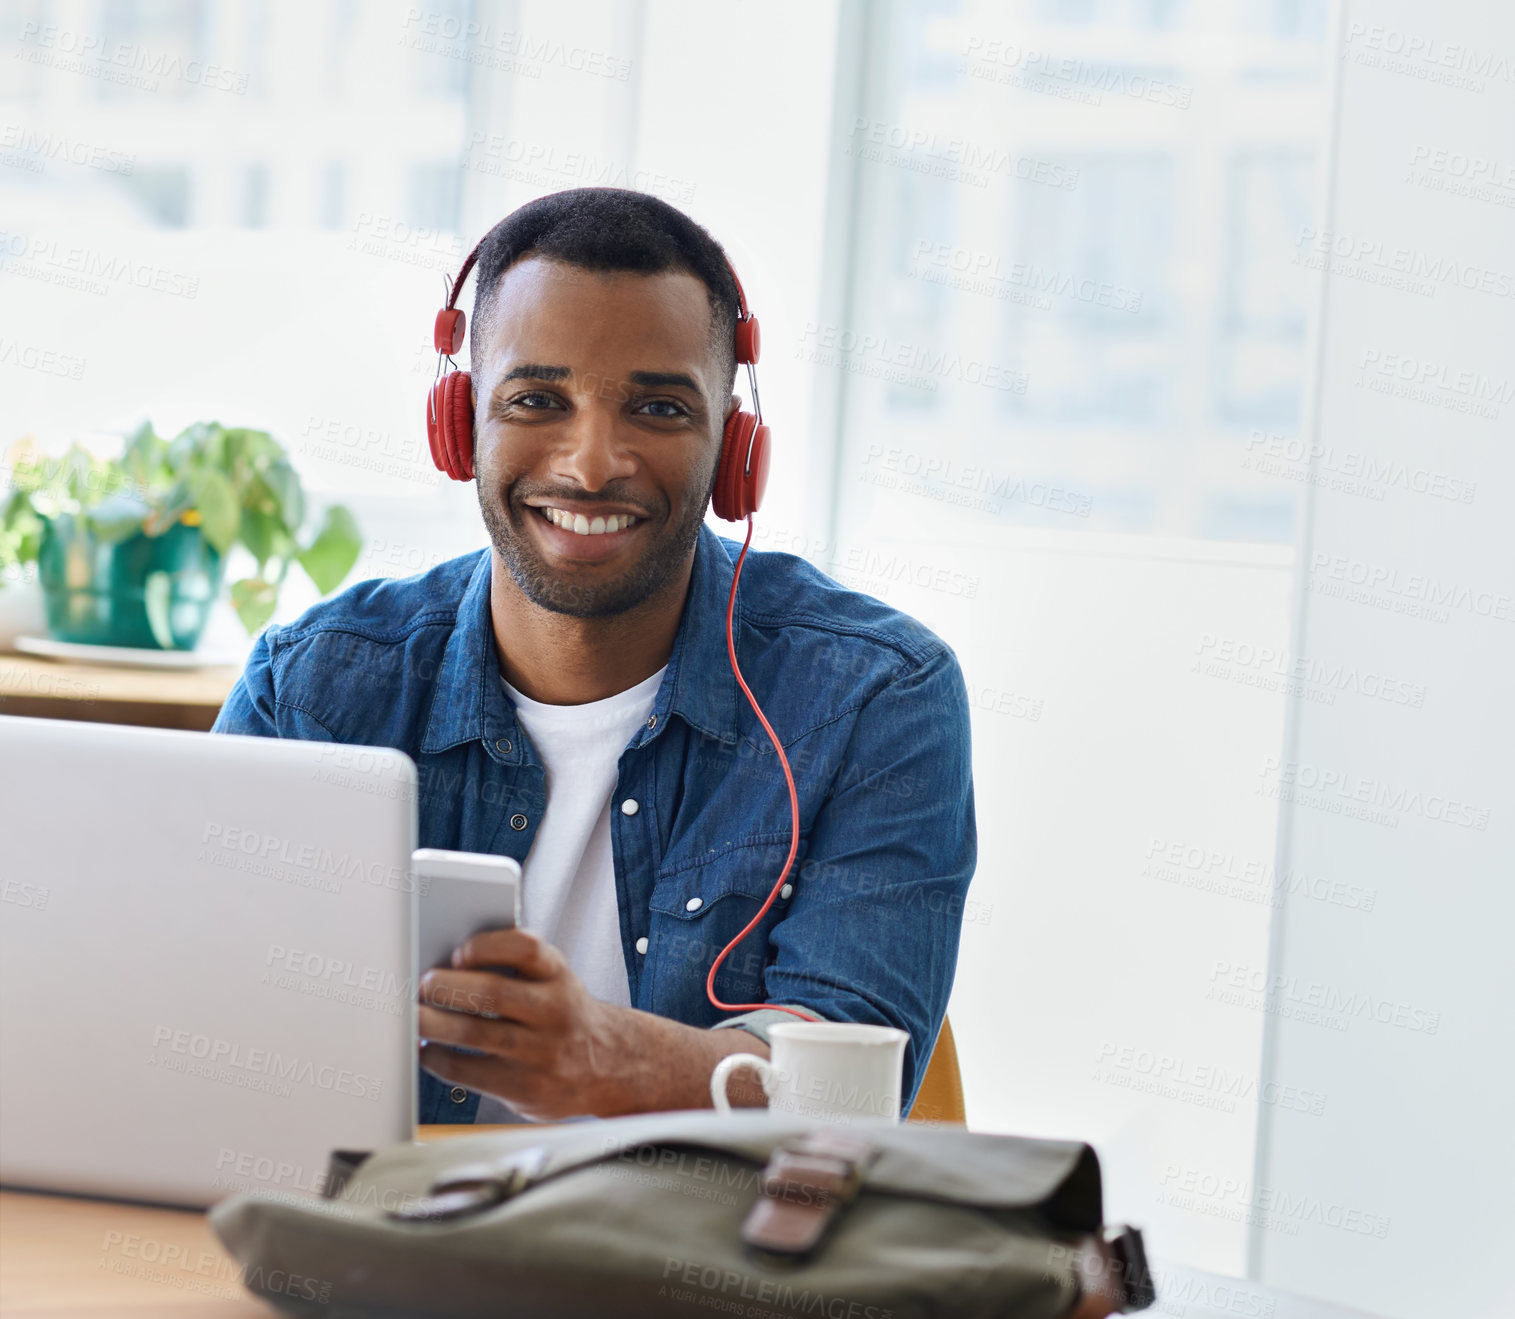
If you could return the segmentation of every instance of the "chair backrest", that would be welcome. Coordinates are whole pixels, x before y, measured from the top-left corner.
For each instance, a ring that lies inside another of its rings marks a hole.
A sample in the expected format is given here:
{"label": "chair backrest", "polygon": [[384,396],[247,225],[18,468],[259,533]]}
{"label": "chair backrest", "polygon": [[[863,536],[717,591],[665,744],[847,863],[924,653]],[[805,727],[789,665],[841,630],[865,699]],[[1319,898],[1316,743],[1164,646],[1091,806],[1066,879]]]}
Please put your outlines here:
{"label": "chair backrest", "polygon": [[938,1125],[966,1125],[965,1105],[958,1056],[949,1020],[945,1016],[922,1082],[907,1120]]}

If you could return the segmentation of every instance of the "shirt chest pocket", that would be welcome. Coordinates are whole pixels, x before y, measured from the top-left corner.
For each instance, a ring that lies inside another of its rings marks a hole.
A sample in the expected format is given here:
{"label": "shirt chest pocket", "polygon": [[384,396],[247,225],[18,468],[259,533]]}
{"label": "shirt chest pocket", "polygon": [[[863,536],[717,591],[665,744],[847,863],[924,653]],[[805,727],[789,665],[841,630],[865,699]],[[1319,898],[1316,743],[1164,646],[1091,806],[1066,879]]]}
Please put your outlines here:
{"label": "shirt chest pocket", "polygon": [[[659,1001],[665,993],[682,997],[697,989],[699,999],[704,999],[703,982],[716,956],[752,921],[773,888],[788,852],[787,835],[780,846],[765,838],[726,850],[705,863],[689,865],[659,877],[650,896],[651,929],[650,952],[655,955],[659,972]],[[788,911],[794,886],[786,879],[787,894],[781,891],[760,924],[726,958],[716,979],[716,995],[728,1002],[764,1000],[763,972],[770,959],[767,936]],[[789,875],[796,874],[803,851],[803,844]]]}

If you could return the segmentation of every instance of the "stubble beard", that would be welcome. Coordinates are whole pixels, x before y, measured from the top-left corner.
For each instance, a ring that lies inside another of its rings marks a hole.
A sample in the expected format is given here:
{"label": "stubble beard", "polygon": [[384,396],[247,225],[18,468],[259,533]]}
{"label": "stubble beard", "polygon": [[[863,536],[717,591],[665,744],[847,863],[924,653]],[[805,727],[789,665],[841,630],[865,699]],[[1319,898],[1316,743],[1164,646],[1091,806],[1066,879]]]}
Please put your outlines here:
{"label": "stubble beard", "polygon": [[541,516],[510,491],[500,501],[486,500],[482,481],[477,485],[481,515],[496,554],[524,595],[535,605],[552,612],[581,619],[619,615],[650,599],[676,578],[698,538],[707,501],[688,500],[681,520],[657,534],[657,518],[650,519],[642,538],[648,542],[637,559],[614,577],[591,581],[588,577],[602,573],[598,566],[586,565],[580,581],[576,572],[555,570],[547,564],[521,520]]}

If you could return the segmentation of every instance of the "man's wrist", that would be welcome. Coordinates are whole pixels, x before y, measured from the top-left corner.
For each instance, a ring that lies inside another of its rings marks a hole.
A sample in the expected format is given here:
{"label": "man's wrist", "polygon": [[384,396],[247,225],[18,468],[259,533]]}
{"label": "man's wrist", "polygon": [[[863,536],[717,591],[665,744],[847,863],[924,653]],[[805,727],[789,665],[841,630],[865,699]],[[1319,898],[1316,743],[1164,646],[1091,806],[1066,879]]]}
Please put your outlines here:
{"label": "man's wrist", "polygon": [[[601,1116],[710,1107],[710,1075],[722,1057],[743,1051],[768,1058],[767,1042],[748,1034],[695,1027],[636,1009],[615,1007],[610,1025],[616,1034],[611,1067],[596,1067],[596,1102],[592,1111]],[[750,1071],[740,1070],[731,1079],[728,1094],[734,1106],[762,1106],[767,1100],[758,1080]]]}

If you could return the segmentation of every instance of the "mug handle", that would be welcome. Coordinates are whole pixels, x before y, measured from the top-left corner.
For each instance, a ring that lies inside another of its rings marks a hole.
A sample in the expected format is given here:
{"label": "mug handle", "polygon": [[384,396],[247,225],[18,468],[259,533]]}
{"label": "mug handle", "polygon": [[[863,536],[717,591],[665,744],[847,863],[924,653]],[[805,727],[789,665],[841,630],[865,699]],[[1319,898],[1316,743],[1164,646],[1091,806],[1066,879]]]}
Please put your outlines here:
{"label": "mug handle", "polygon": [[728,1116],[732,1111],[727,1092],[729,1078],[736,1069],[746,1066],[757,1072],[765,1095],[771,1100],[777,1083],[775,1070],[769,1061],[757,1055],[748,1053],[733,1053],[722,1058],[713,1070],[710,1083],[712,1103],[717,1112]]}

